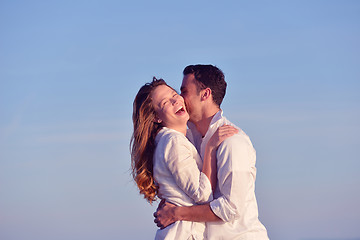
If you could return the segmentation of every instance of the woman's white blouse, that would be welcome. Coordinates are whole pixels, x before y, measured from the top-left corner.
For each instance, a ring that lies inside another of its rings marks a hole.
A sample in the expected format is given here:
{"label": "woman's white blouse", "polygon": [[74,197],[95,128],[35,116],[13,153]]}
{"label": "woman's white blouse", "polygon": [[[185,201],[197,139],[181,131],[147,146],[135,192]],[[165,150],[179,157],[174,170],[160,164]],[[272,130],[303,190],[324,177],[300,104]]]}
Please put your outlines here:
{"label": "woman's white blouse", "polygon": [[[194,145],[181,133],[175,130],[164,127],[156,137],[156,147],[154,155],[154,169],[153,169],[155,181],[159,188],[158,193],[159,197],[179,206],[191,206],[197,203],[205,203],[212,200],[212,194],[210,182],[206,175],[201,172],[202,166],[202,161]],[[186,221],[178,221],[164,229],[157,231],[155,239],[187,239],[192,237],[195,239],[203,239],[206,224]]]}

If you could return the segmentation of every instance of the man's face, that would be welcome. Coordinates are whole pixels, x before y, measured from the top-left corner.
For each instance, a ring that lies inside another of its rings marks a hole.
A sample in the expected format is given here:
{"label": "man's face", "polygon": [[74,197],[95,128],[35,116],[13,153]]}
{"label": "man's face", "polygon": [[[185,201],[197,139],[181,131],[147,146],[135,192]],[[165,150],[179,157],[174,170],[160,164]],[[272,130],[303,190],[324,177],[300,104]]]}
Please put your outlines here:
{"label": "man's face", "polygon": [[201,120],[201,102],[200,93],[197,92],[197,86],[195,81],[196,81],[194,74],[188,74],[184,76],[181,87],[181,95],[184,99],[186,107],[187,110],[190,116],[190,121],[192,122],[196,122],[200,120]]}

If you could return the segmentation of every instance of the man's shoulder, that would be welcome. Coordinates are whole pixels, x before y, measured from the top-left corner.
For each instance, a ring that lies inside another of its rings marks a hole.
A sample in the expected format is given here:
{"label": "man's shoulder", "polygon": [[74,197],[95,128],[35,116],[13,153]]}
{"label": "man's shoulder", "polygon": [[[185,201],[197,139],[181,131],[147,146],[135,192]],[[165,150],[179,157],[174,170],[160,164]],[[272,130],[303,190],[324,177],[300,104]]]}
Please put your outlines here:
{"label": "man's shoulder", "polygon": [[240,130],[242,129],[229,120],[224,116],[223,116],[218,120],[217,124],[218,126],[216,127],[219,127],[223,125],[230,125]]}
{"label": "man's shoulder", "polygon": [[217,151],[218,167],[226,166],[230,166],[235,169],[244,169],[248,170],[255,165],[256,157],[256,152],[248,136],[240,129],[238,133],[224,140],[220,145]]}
{"label": "man's shoulder", "polygon": [[230,121],[225,117],[222,117],[220,122],[219,127],[223,125],[230,125],[238,129],[240,131],[239,132],[228,138],[224,140],[222,144],[218,147],[221,148],[230,148],[237,147],[235,148],[248,147],[253,148],[253,146],[249,137],[242,129]]}
{"label": "man's shoulder", "polygon": [[239,128],[239,132],[230,137],[229,137],[223,141],[223,142],[219,147],[219,149],[230,149],[237,148],[235,149],[242,148],[253,148],[253,146],[248,136],[240,129]]}

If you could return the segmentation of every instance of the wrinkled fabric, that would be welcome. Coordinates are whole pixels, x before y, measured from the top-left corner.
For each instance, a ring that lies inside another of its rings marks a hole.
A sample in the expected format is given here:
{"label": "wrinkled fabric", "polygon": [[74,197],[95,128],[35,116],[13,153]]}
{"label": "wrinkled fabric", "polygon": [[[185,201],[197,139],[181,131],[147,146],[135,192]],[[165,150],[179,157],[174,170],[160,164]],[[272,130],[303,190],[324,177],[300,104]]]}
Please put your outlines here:
{"label": "wrinkled fabric", "polygon": [[[156,137],[156,149],[154,155],[154,176],[156,184],[159,186],[159,197],[179,206],[191,206],[200,203],[205,203],[212,200],[212,193],[211,184],[207,176],[201,172],[202,166],[202,161],[194,145],[181,133],[175,130],[164,127]],[[178,221],[164,229],[157,231],[155,239],[204,239],[205,223],[184,221]]]}
{"label": "wrinkled fabric", "polygon": [[215,215],[222,219],[224,222],[210,222],[206,223],[206,237],[210,240],[229,239],[264,240],[268,240],[267,232],[265,228],[258,218],[258,208],[255,194],[256,164],[256,153],[249,138],[241,129],[237,127],[225,118],[221,110],[213,117],[208,130],[203,138],[192,123],[188,124],[190,131],[187,135],[189,139],[196,147],[202,157],[204,156],[206,144],[218,128],[224,124],[231,125],[239,129],[239,132],[233,136],[224,140],[217,150],[217,176],[218,180],[214,195],[214,200],[210,202],[210,206]]}

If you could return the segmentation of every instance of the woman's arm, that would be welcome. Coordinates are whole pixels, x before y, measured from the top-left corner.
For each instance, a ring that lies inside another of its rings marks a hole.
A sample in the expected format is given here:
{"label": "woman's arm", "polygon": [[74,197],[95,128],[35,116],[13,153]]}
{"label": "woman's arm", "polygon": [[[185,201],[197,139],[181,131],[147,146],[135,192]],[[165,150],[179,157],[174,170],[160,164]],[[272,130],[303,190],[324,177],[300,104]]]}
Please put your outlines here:
{"label": "woman's arm", "polygon": [[232,136],[238,132],[238,129],[230,125],[224,125],[220,127],[217,130],[210,139],[207,144],[205,150],[203,165],[202,172],[209,178],[212,188],[213,192],[215,190],[217,183],[217,163],[216,154],[218,146],[227,138]]}
{"label": "woman's arm", "polygon": [[[211,184],[208,177],[198,169],[197,161],[201,161],[199,156],[195,148],[184,135],[172,133],[167,140],[165,137],[159,144],[158,146],[164,148],[163,156],[158,156],[164,159],[164,169],[170,173],[174,182],[178,188],[170,189],[167,189],[178,193],[175,195],[179,197],[183,192],[197,203],[202,203],[207,202],[212,199],[212,195]],[[166,177],[163,181],[169,181]],[[169,193],[171,197],[175,193]],[[164,147],[160,145],[164,143]]]}

